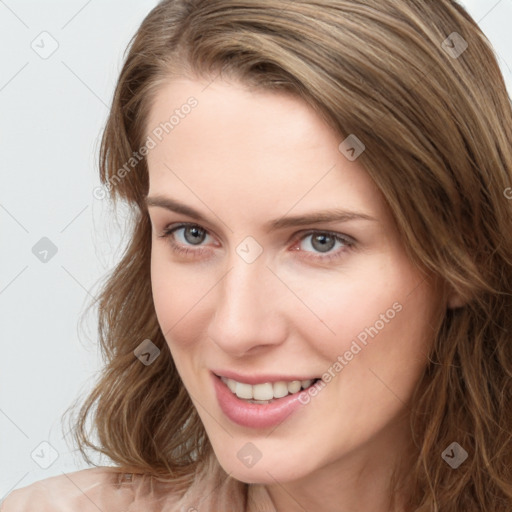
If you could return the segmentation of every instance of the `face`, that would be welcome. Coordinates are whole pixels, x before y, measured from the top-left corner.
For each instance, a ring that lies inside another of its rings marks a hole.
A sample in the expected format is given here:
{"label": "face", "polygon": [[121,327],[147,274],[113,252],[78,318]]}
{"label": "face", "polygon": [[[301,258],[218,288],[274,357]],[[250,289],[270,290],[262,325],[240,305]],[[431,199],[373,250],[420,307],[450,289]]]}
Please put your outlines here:
{"label": "face", "polygon": [[[430,280],[408,261],[385,199],[357,159],[351,162],[339,148],[341,140],[304,101],[285,93],[252,91],[235,82],[216,80],[206,88],[207,82],[177,79],[159,90],[146,127],[157,145],[147,154],[150,178],[148,209],[153,229],[151,265],[152,288],[157,317],[182,380],[200,416],[221,466],[232,476],[246,482],[286,482],[337,470],[350,461],[364,461],[397,447],[404,439],[406,404],[425,366],[435,318],[439,312],[437,294]],[[194,108],[184,109],[178,122],[160,140],[151,133],[192,96],[196,99]]]}

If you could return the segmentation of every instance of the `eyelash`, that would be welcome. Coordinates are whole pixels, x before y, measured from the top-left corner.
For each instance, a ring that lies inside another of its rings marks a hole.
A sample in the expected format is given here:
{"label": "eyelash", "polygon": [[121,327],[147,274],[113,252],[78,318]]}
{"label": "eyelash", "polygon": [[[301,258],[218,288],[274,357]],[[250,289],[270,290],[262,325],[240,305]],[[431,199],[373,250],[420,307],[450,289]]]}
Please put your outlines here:
{"label": "eyelash", "polygon": [[[348,236],[333,232],[317,230],[311,230],[301,235],[301,237],[294,239],[294,244],[301,241],[309,236],[320,234],[327,235],[344,244],[344,247],[340,248],[334,252],[325,253],[325,256],[314,256],[310,254],[322,254],[305,251],[307,255],[302,258],[314,260],[321,262],[328,262],[340,258],[350,251],[354,249],[355,244],[355,240]],[[171,225],[165,228],[162,234],[157,237],[167,239],[173,250],[178,254],[190,257],[199,258],[206,252],[210,251],[204,248],[194,249],[184,248],[174,240],[173,233],[178,230],[189,227],[196,227],[208,234],[207,230],[196,224],[190,223],[183,223],[176,225]]]}

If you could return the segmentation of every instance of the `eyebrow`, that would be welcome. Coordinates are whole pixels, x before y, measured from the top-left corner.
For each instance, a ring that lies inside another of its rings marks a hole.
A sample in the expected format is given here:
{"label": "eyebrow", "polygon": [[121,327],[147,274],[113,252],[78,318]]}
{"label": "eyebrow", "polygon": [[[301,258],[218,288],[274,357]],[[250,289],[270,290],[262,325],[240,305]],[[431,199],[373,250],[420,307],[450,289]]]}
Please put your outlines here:
{"label": "eyebrow", "polygon": [[[323,211],[316,211],[306,214],[283,217],[269,221],[263,227],[269,231],[291,227],[332,222],[346,222],[356,220],[365,220],[379,222],[375,218],[361,212],[338,209],[332,209]],[[144,199],[147,207],[160,207],[178,213],[186,215],[198,221],[204,222],[208,222],[206,218],[198,211],[186,205],[168,197],[159,196],[148,196]]]}

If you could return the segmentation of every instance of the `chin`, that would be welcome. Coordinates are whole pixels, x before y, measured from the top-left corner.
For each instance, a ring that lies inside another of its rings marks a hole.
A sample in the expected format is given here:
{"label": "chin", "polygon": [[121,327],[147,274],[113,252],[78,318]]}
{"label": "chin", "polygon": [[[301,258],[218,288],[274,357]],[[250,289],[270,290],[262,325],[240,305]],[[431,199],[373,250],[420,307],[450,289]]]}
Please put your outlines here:
{"label": "chin", "polygon": [[236,455],[226,454],[217,457],[220,464],[224,471],[237,480],[250,484],[275,484],[277,481],[283,483],[296,480],[304,477],[308,474],[308,470],[302,465],[291,460],[280,454],[276,454],[275,458],[265,460],[262,458],[250,467],[246,466]]}

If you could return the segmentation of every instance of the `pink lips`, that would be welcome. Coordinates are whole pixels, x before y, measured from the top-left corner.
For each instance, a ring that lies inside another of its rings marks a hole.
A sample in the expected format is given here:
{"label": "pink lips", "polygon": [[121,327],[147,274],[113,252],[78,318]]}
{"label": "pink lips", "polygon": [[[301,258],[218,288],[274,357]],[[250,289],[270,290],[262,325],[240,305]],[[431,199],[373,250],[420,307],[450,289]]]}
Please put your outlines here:
{"label": "pink lips", "polygon": [[229,419],[235,423],[242,426],[252,428],[266,428],[278,425],[302,405],[299,399],[300,391],[275,400],[268,404],[253,404],[239,398],[231,392],[224,382],[218,377],[215,374],[211,373],[212,380],[219,404],[220,408]]}
{"label": "pink lips", "polygon": [[318,375],[312,376],[285,375],[273,374],[264,374],[256,375],[252,374],[248,375],[244,375],[228,370],[211,370],[217,376],[222,376],[236,381],[254,385],[262,383],[283,381],[288,382],[295,381],[314,380],[319,377]]}

